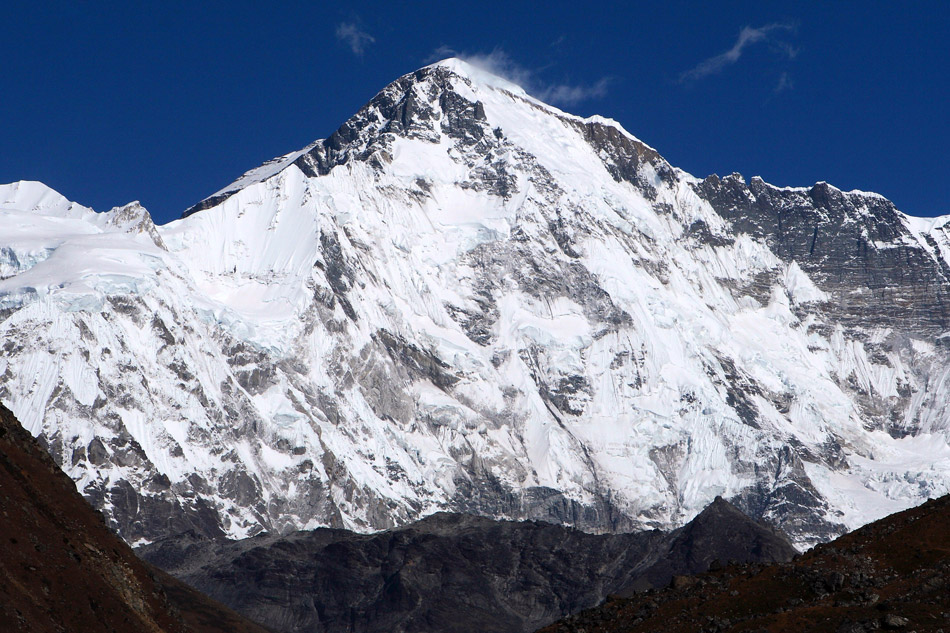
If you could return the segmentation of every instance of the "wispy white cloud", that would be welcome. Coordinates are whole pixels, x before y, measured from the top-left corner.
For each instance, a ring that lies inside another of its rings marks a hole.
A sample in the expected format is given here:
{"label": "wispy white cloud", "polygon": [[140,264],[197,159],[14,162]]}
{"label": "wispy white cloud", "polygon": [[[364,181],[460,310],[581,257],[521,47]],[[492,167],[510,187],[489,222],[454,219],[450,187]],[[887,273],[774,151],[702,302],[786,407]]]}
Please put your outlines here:
{"label": "wispy white cloud", "polygon": [[800,50],[799,48],[794,46],[787,42],[778,40],[776,40],[771,43],[776,47],[789,59],[794,59],[798,54]]}
{"label": "wispy white cloud", "polygon": [[582,102],[606,96],[611,79],[607,77],[603,77],[590,84],[553,83],[542,80],[538,75],[538,71],[526,67],[516,62],[504,50],[496,48],[489,53],[464,53],[447,46],[441,46],[434,51],[428,61],[435,61],[449,57],[457,57],[476,67],[505,79],[522,87],[526,92],[543,101],[557,105],[572,106]]}
{"label": "wispy white cloud", "polygon": [[788,73],[789,72],[782,72],[777,83],[772,93],[777,94],[788,90],[792,90],[794,86],[793,82]]}
{"label": "wispy white cloud", "polygon": [[589,85],[580,85],[558,84],[546,86],[537,97],[543,101],[558,104],[571,105],[606,96],[610,80],[604,77]]}
{"label": "wispy white cloud", "polygon": [[781,55],[790,59],[794,58],[797,54],[798,50],[786,42],[778,39],[776,35],[782,32],[793,32],[797,29],[794,23],[771,23],[757,28],[746,26],[741,30],[737,39],[733,46],[725,52],[707,59],[701,62],[693,68],[682,73],[679,78],[680,83],[690,82],[722,72],[726,67],[736,63],[741,57],[747,48],[757,43],[766,42],[773,44],[773,48]]}
{"label": "wispy white cloud", "polygon": [[355,55],[362,57],[365,51],[367,46],[375,42],[375,38],[355,23],[351,22],[345,22],[339,24],[336,29],[336,36],[339,41],[345,43]]}
{"label": "wispy white cloud", "polygon": [[529,88],[534,82],[534,72],[515,62],[504,50],[497,48],[488,53],[464,53],[447,46],[441,46],[434,50],[428,61],[436,61],[450,57],[456,57],[480,69],[503,78],[520,86],[530,92]]}

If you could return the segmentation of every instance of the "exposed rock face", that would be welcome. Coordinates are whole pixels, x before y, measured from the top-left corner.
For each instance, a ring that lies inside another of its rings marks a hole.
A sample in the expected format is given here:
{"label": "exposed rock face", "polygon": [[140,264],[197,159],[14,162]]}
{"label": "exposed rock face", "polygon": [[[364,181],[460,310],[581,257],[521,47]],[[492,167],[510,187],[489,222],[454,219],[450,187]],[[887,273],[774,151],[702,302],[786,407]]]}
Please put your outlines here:
{"label": "exposed rock face", "polygon": [[511,84],[452,59],[406,75],[387,87],[331,136],[253,170],[167,227],[154,227],[137,204],[96,215],[34,182],[0,187],[0,328],[5,356],[0,362],[0,399],[13,408],[126,540],[141,544],[185,529],[232,538],[328,525],[365,531],[402,525],[438,510],[553,521],[596,532],[678,527],[722,495],[752,515],[777,523],[802,548],[950,488],[948,353],[945,343],[948,241],[944,220],[907,218],[880,196],[819,186],[786,190],[736,176],[698,180],[669,165],[659,154],[608,119],[573,117],[536,101]]}
{"label": "exposed rock face", "polygon": [[109,531],[99,516],[77,492],[72,483],[4,406],[0,405],[0,582],[0,629],[6,632],[27,631],[35,632],[100,631],[139,633],[268,633],[263,629],[136,558],[129,546]]}
{"label": "exposed rock face", "polygon": [[734,506],[717,497],[708,507],[688,524],[671,533],[667,538],[660,555],[640,580],[626,586],[618,593],[627,595],[637,589],[666,586],[674,576],[705,571],[718,560],[720,564],[728,561],[745,562],[789,561],[797,552],[790,545],[785,536],[764,525],[754,522]]}
{"label": "exposed rock face", "polygon": [[947,293],[947,282],[950,269],[943,258],[933,256],[940,251],[935,235],[917,233],[890,201],[873,194],[843,192],[823,182],[806,189],[777,189],[754,177],[749,184],[734,175],[723,179],[712,176],[696,186],[697,191],[732,225],[734,232],[750,235],[767,243],[773,253],[786,262],[795,261],[814,283],[833,296],[835,300],[825,307],[836,321],[847,327],[871,328],[879,327],[930,334],[935,337],[946,332],[950,324],[950,298]]}
{"label": "exposed rock face", "polygon": [[237,542],[212,541],[191,532],[139,549],[142,556],[199,589],[279,631],[373,632],[478,631],[509,633],[530,631],[559,617],[601,602],[609,594],[669,583],[673,575],[705,571],[713,559],[748,561],[788,560],[796,553],[784,536],[754,522],[723,500],[718,500],[686,526],[670,534],[653,531],[635,534],[593,535],[551,524],[499,522],[473,516],[436,514],[411,525],[372,535],[325,529],[291,534],[283,537],[261,536]]}
{"label": "exposed rock face", "polygon": [[946,496],[881,520],[827,544],[821,545],[792,562],[768,565],[754,564],[719,566],[704,575],[675,577],[668,588],[644,592],[627,599],[613,599],[600,606],[575,615],[542,630],[546,633],[610,633],[724,631],[806,631],[844,633],[861,633],[880,630],[941,631],[950,627],[950,504],[950,497]]}

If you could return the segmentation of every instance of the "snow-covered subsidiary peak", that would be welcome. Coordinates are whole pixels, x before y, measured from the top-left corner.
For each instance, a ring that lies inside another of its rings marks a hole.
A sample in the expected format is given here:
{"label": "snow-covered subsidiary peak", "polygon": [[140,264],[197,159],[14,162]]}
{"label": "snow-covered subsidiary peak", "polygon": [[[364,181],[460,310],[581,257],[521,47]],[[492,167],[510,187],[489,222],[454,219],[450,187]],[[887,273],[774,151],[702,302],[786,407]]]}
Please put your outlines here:
{"label": "snow-covered subsidiary peak", "polygon": [[157,258],[149,249],[162,247],[160,236],[148,212],[136,202],[101,214],[70,201],[41,183],[21,181],[0,187],[0,309],[21,306],[25,300],[44,298],[68,307],[78,296],[81,306],[86,299],[85,290],[90,287],[123,287],[140,283],[140,271],[153,269]]}
{"label": "snow-covered subsidiary peak", "polygon": [[922,227],[879,197],[829,187],[776,188],[755,177],[692,178],[610,120],[567,115],[458,60],[447,60],[396,79],[326,139],[264,164],[162,228],[135,204],[105,213],[38,214],[40,194],[5,193],[0,284],[0,397],[42,438],[82,489],[131,541],[146,541],[188,528],[232,537],[330,524],[371,531],[444,509],[515,518],[541,518],[595,531],[679,526],[720,495],[779,525],[803,546],[950,489],[948,363],[950,280],[944,224]]}
{"label": "snow-covered subsidiary peak", "polygon": [[0,185],[0,210],[10,210],[27,211],[41,215],[70,218],[81,217],[91,210],[68,200],[63,196],[43,183],[35,181],[19,181],[13,183]]}
{"label": "snow-covered subsidiary peak", "polygon": [[[11,217],[27,214],[52,218],[51,222],[69,226],[72,220],[82,221],[77,227],[91,225],[104,232],[120,232],[147,235],[149,239],[159,239],[156,228],[148,211],[137,201],[100,213],[71,201],[58,192],[40,182],[34,181],[20,181],[7,184],[0,184],[0,212],[5,212]],[[25,228],[24,222],[6,222],[4,228],[8,230],[0,238],[6,237],[10,241],[15,237],[21,237],[15,232]]]}

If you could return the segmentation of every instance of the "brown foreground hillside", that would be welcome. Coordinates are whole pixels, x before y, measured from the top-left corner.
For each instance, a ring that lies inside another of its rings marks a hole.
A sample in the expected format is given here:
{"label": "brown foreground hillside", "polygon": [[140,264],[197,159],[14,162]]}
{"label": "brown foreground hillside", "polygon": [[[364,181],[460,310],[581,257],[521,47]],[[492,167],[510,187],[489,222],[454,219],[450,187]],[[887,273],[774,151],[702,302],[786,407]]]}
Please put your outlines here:
{"label": "brown foreground hillside", "polygon": [[7,409],[0,404],[0,632],[28,631],[39,633],[85,632],[144,633],[265,633],[267,631],[138,559],[126,544],[109,531],[96,512],[77,492],[75,486]]}
{"label": "brown foreground hillside", "polygon": [[714,563],[709,572],[700,575],[675,577],[667,588],[639,593],[628,599],[616,598],[542,629],[543,633],[724,632],[811,632],[857,633],[880,630],[911,631],[950,631],[950,496],[946,496],[888,517],[812,550],[789,563],[729,565],[724,567]]}

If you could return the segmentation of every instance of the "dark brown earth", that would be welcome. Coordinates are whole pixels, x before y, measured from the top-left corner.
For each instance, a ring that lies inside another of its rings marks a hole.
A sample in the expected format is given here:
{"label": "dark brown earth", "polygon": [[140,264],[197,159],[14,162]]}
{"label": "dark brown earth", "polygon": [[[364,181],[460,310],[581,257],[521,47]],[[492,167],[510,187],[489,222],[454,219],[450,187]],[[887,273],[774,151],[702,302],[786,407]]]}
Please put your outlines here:
{"label": "dark brown earth", "polygon": [[643,592],[628,599],[616,598],[542,629],[543,633],[698,632],[702,631],[797,632],[804,631],[848,633],[882,630],[907,631],[950,631],[950,495],[888,517],[814,549],[789,563],[731,565],[720,568],[715,563],[709,572],[695,576],[675,576],[667,588]]}
{"label": "dark brown earth", "polygon": [[267,633],[266,630],[136,558],[129,546],[112,534],[92,507],[79,495],[74,484],[4,406],[0,405],[0,631],[125,633]]}

